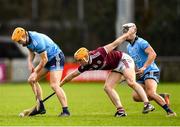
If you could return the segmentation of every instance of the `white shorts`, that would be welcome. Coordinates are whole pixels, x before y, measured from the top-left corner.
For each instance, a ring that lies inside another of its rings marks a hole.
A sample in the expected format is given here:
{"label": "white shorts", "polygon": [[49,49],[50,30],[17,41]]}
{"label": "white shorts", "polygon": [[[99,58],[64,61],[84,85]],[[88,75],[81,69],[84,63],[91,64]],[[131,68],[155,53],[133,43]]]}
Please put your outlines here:
{"label": "white shorts", "polygon": [[124,53],[122,53],[122,57],[117,67],[118,68],[116,68],[111,71],[120,72],[118,73],[123,73],[124,70],[128,68],[132,68],[135,69],[135,64],[133,60],[128,54]]}

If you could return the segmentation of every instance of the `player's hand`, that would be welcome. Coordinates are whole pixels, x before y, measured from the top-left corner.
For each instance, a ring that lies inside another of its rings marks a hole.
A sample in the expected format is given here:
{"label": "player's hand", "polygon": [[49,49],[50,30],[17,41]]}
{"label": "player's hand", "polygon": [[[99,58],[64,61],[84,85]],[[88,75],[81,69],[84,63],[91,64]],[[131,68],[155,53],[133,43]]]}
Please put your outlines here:
{"label": "player's hand", "polygon": [[136,73],[137,77],[141,77],[143,75],[146,68],[145,67],[141,67],[143,68],[137,69]]}
{"label": "player's hand", "polygon": [[37,80],[37,72],[33,72],[33,74],[32,72],[29,78],[29,81],[34,82],[38,81]]}
{"label": "player's hand", "polygon": [[28,66],[28,70],[32,73],[33,73],[35,68],[34,67],[32,63],[29,63]]}
{"label": "player's hand", "polygon": [[137,33],[136,32],[136,27],[133,26],[129,28],[128,33],[130,35]]}

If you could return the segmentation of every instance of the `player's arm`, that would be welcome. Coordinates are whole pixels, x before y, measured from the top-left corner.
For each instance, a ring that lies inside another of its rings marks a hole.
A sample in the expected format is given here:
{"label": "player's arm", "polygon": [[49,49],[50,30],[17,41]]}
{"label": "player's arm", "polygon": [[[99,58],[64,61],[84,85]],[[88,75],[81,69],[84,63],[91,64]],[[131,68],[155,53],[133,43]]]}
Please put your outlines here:
{"label": "player's arm", "polygon": [[62,86],[66,83],[70,81],[74,78],[80,75],[81,74],[77,68],[76,70],[69,74],[60,82],[60,86]]}
{"label": "player's arm", "polygon": [[28,68],[30,72],[33,72],[34,70],[33,62],[35,55],[35,53],[29,50],[28,57]]}
{"label": "player's arm", "polygon": [[145,49],[145,53],[148,54],[148,57],[146,61],[143,66],[142,68],[141,66],[141,68],[137,70],[136,74],[141,76],[149,65],[155,60],[156,56],[156,54],[152,47],[150,45]]}
{"label": "player's arm", "polygon": [[114,49],[119,45],[122,43],[126,40],[128,36],[132,35],[136,32],[136,28],[134,27],[129,28],[129,31],[126,33],[125,33],[119,37],[114,41],[111,43],[104,46],[104,48],[105,48],[107,53],[110,52]]}
{"label": "player's arm", "polygon": [[39,73],[44,67],[48,61],[47,52],[46,51],[42,51],[44,52],[40,53],[40,62],[39,63],[34,70],[36,73]]}
{"label": "player's arm", "polygon": [[155,60],[157,55],[152,47],[150,45],[145,49],[145,53],[148,54],[148,58],[144,64],[143,67],[146,68],[150,65],[151,65],[154,60]]}

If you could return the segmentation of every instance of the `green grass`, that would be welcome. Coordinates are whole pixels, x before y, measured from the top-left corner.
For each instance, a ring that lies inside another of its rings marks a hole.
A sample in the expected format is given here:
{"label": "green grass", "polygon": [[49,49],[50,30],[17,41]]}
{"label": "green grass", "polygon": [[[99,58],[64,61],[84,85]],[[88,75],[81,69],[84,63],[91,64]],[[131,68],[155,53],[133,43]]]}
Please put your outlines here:
{"label": "green grass", "polygon": [[[71,83],[64,86],[64,90],[65,90],[68,98],[69,108],[71,112],[72,116],[64,118],[56,117],[61,111],[61,107],[58,101],[56,96],[54,96],[48,100],[45,104],[47,112],[45,115],[41,115],[33,117],[27,117],[21,118],[17,115],[24,109],[32,107],[35,103],[34,96],[30,87],[27,83],[22,83],[16,84],[10,83],[6,84],[0,84],[0,126],[34,126],[73,126],[77,125],[82,126],[130,126],[180,126],[180,116],[169,118],[167,118],[164,110],[154,102],[151,103],[156,107],[156,110],[150,113],[145,115],[141,113],[143,105],[143,103],[132,102],[131,94],[132,90],[128,86],[124,85],[118,86],[117,90],[120,96],[122,102],[129,116],[122,118],[117,118],[113,117],[116,110],[103,90],[103,83],[95,83],[91,84],[89,83],[79,84]],[[161,83],[158,88],[158,92],[167,92],[171,94],[171,105],[172,109],[176,111],[178,116],[180,113],[180,101],[179,97],[180,83]],[[44,92],[44,97],[52,93],[52,91],[46,82],[41,84]]]}

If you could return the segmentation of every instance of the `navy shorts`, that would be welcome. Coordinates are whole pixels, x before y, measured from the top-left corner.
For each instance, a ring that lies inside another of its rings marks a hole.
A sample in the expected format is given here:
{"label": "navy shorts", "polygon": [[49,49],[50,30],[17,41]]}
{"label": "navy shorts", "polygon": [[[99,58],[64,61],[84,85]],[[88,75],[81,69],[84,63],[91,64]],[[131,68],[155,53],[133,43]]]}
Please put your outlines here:
{"label": "navy shorts", "polygon": [[138,83],[144,84],[146,79],[154,79],[158,84],[159,82],[160,76],[160,72],[155,72],[151,71],[146,73],[144,75],[138,79],[137,80]]}
{"label": "navy shorts", "polygon": [[64,66],[65,58],[64,54],[61,52],[58,54],[49,61],[46,63],[45,68],[50,71],[59,70],[63,70]]}

